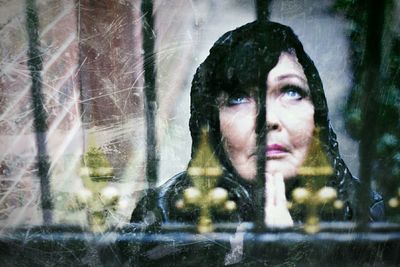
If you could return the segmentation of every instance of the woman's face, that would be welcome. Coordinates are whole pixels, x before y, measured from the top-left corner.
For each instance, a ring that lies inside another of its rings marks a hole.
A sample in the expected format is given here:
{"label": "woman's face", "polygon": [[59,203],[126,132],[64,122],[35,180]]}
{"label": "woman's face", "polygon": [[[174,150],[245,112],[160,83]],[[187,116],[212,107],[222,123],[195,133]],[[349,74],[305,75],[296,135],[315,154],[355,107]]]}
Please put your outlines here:
{"label": "woman's face", "polygon": [[[271,174],[281,173],[285,179],[296,175],[298,169],[306,158],[308,148],[312,138],[314,129],[314,107],[311,101],[308,83],[302,67],[295,56],[287,52],[282,52],[276,65],[268,74],[266,78],[267,95],[266,100],[267,124],[268,130],[265,154],[267,158],[266,171]],[[220,126],[225,148],[233,166],[242,177],[247,180],[253,180],[256,175],[256,136],[255,132],[257,111],[255,95],[251,92],[244,92],[231,95],[223,95],[219,111]]]}

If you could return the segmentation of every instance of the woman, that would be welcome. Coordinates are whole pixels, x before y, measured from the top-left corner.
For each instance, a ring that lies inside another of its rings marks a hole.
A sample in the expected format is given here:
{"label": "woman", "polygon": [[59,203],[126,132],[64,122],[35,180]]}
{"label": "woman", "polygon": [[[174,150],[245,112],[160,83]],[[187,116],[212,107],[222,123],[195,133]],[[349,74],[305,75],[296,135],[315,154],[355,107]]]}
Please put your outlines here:
{"label": "woman", "polygon": [[[304,220],[302,212],[289,212],[286,203],[293,189],[299,185],[299,170],[308,157],[309,148],[315,137],[322,144],[321,148],[333,170],[333,174],[328,177],[326,184],[337,189],[339,199],[345,203],[344,207],[339,213],[329,209],[320,212],[323,218],[331,220],[351,220],[353,216],[352,200],[358,180],[352,176],[339,154],[336,138],[328,119],[328,109],[320,77],[312,61],[304,51],[301,43],[289,27],[277,23],[256,21],[224,34],[210,50],[210,54],[197,70],[192,83],[190,129],[193,141],[192,152],[193,158],[200,142],[201,130],[205,125],[209,128],[210,142],[224,169],[224,173],[218,185],[228,190],[230,199],[237,203],[237,211],[229,215],[215,215],[216,220],[241,221],[252,221],[256,213],[256,205],[253,196],[256,191],[258,159],[264,155],[265,169],[265,223],[270,226],[291,226],[294,221]],[[139,203],[132,216],[131,222],[145,221],[149,223],[157,223],[171,221],[185,221],[194,222],[198,217],[198,210],[184,211],[176,207],[177,201],[182,198],[183,191],[193,184],[185,172],[172,178],[159,188],[149,190],[147,195]],[[370,210],[371,220],[378,220],[383,218],[383,202],[379,195],[371,194],[373,203]],[[256,136],[266,137],[264,142]],[[262,112],[265,104],[266,116]]]}

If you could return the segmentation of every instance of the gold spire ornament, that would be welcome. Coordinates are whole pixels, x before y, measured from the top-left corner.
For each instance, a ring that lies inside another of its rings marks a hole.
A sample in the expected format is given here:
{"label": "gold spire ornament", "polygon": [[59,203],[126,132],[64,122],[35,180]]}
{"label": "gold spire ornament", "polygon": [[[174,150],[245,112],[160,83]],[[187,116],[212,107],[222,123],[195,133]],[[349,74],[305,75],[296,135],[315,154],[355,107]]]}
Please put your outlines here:
{"label": "gold spire ornament", "polygon": [[399,208],[400,206],[400,188],[398,188],[398,190],[397,195],[393,197],[388,200],[388,206],[391,208],[396,209],[394,208]]}
{"label": "gold spire ornament", "polygon": [[88,139],[87,152],[83,155],[82,160],[82,165],[80,171],[81,176],[91,177],[92,180],[111,180],[114,176],[113,169],[106,155],[102,149],[97,143],[94,133],[89,133]]}
{"label": "gold spire ornament", "polygon": [[191,178],[194,186],[186,189],[183,194],[183,199],[177,201],[176,206],[177,208],[181,209],[193,207],[200,207],[200,216],[197,227],[199,233],[205,233],[213,231],[214,229],[211,218],[211,208],[221,208],[226,211],[232,211],[236,209],[236,203],[232,201],[228,200],[228,193],[226,189],[217,187],[218,180],[223,173],[223,170],[209,143],[209,135],[208,128],[204,127],[201,132],[201,136],[199,146],[192,161],[187,171],[187,175]]}
{"label": "gold spire ornament", "polygon": [[316,127],[312,142],[310,145],[306,160],[300,168],[298,173],[302,178],[303,187],[299,187],[293,190],[292,194],[293,204],[302,205],[306,207],[307,215],[304,229],[308,233],[312,234],[317,232],[320,230],[318,212],[318,206],[330,204],[335,208],[339,209],[343,207],[342,201],[338,200],[336,189],[326,186],[326,182],[329,176],[333,175],[333,169],[329,162],[327,156],[323,150],[319,135],[320,129]]}
{"label": "gold spire ornament", "polygon": [[95,136],[93,134],[89,136],[88,149],[82,158],[82,165],[80,169],[80,174],[84,187],[81,191],[77,192],[75,198],[76,205],[74,206],[82,209],[86,209],[87,213],[88,221],[91,230],[95,232],[101,232],[105,231],[107,227],[106,224],[108,215],[116,209],[120,198],[118,189],[114,186],[110,184],[114,179],[113,169],[104,152],[101,147],[96,144]]}
{"label": "gold spire ornament", "polygon": [[320,139],[320,129],[317,127],[314,132],[314,137],[313,135],[312,141],[308,150],[307,156],[304,162],[297,173],[301,176],[308,176],[306,177],[314,176],[325,177],[329,176],[333,174],[333,169],[329,162],[326,154],[323,150],[322,145]]}

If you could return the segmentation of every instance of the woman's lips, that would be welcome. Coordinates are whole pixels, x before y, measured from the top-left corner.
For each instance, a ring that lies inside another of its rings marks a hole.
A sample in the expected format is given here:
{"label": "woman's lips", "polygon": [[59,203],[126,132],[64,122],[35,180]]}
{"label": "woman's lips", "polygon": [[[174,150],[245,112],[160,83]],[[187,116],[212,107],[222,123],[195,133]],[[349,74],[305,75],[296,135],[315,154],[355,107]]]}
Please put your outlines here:
{"label": "woman's lips", "polygon": [[276,158],[281,157],[279,156],[284,156],[288,151],[288,150],[285,146],[278,144],[267,145],[267,152],[266,150],[267,157]]}

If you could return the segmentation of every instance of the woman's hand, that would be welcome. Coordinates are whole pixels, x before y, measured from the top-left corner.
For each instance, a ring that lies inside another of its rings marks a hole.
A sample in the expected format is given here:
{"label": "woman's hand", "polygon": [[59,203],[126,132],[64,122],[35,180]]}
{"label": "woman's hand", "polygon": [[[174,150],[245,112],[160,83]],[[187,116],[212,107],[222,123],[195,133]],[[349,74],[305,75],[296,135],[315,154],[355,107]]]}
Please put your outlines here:
{"label": "woman's hand", "polygon": [[267,173],[266,175],[265,194],[265,216],[264,221],[267,227],[288,227],[293,226],[293,221],[288,209],[286,197],[285,192],[285,186],[284,179],[282,173],[271,174]]}

